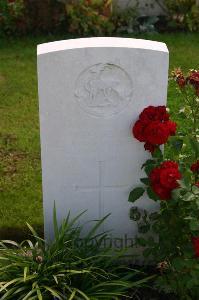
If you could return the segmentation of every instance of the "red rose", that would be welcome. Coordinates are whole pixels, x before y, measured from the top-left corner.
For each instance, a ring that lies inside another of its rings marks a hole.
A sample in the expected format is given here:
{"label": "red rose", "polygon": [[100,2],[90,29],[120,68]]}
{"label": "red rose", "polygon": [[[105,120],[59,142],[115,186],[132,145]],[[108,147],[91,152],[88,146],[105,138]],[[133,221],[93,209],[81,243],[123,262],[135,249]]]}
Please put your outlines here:
{"label": "red rose", "polygon": [[141,142],[145,142],[144,148],[150,152],[153,153],[158,146],[166,143],[170,135],[174,135],[176,131],[176,123],[169,120],[169,115],[166,110],[166,106],[147,106],[142,112],[139,117],[139,119],[132,128],[132,132],[135,138]]}
{"label": "red rose", "polygon": [[154,184],[153,187],[153,191],[158,195],[161,200],[169,200],[171,197],[171,190],[167,189],[163,187],[159,184]]}
{"label": "red rose", "polygon": [[163,162],[160,166],[153,169],[150,174],[149,177],[152,189],[162,200],[167,200],[171,198],[171,194],[172,190],[178,187],[179,187],[179,183],[176,181],[182,178],[178,168],[178,164],[176,162],[170,161],[165,161],[167,162]]}
{"label": "red rose", "polygon": [[157,120],[158,120],[158,117],[156,112],[156,108],[153,106],[149,106],[143,110],[139,117],[139,118],[142,122],[146,124],[152,121]]}
{"label": "red rose", "polygon": [[178,187],[179,185],[180,184],[176,181],[179,180],[181,177],[181,175],[178,169],[172,168],[165,168],[164,170],[163,168],[160,174],[160,181],[161,185],[169,189],[174,189]]}
{"label": "red rose", "polygon": [[164,125],[166,124],[159,122],[161,121],[153,121],[145,127],[144,134],[146,137],[146,141],[151,144],[156,145],[161,145],[166,143],[168,139],[170,133],[168,127]]}
{"label": "red rose", "polygon": [[167,112],[166,110],[166,106],[157,106],[157,108],[158,120],[163,121],[168,121],[170,116]]}
{"label": "red rose", "polygon": [[155,167],[157,168],[154,168],[151,172],[149,176],[150,178],[151,183],[153,184],[158,183],[160,184],[160,175],[159,177],[161,169],[160,167]]}
{"label": "red rose", "polygon": [[147,141],[144,145],[145,150],[147,150],[152,153],[157,149],[157,146],[149,143]]}
{"label": "red rose", "polygon": [[161,164],[161,168],[173,168],[178,169],[178,163],[174,161],[165,161]]}
{"label": "red rose", "polygon": [[190,168],[193,173],[195,173],[199,172],[199,159],[198,161],[192,164]]}
{"label": "red rose", "polygon": [[145,138],[144,133],[145,126],[139,119],[135,124],[132,130],[134,137],[141,142],[145,142]]}
{"label": "red rose", "polygon": [[152,121],[165,121],[169,120],[169,115],[166,110],[166,107],[164,106],[158,106],[156,107],[152,106],[148,106],[148,107],[144,109],[142,113],[140,114],[139,118],[142,122],[147,123],[151,122]]}
{"label": "red rose", "polygon": [[199,257],[199,237],[192,237],[192,242],[194,249],[196,258],[197,257]]}
{"label": "red rose", "polygon": [[166,122],[166,125],[170,133],[171,136],[172,134],[172,136],[176,134],[177,124],[174,122],[169,120],[169,121]]}
{"label": "red rose", "polygon": [[170,190],[162,186],[160,182],[161,167],[155,167],[151,172],[149,176],[149,178],[151,185],[152,189],[155,193],[157,195],[163,200],[166,200],[171,198],[171,194]]}

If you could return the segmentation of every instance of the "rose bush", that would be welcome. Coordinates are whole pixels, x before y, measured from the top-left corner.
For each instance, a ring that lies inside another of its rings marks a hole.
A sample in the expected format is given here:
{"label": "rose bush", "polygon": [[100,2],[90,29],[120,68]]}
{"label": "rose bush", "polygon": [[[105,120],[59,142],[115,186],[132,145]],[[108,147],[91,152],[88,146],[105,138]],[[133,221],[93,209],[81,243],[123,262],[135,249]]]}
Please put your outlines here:
{"label": "rose bush", "polygon": [[[158,289],[175,293],[180,300],[185,299],[197,300],[199,293],[199,179],[199,70],[191,70],[186,76],[179,68],[172,71],[172,78],[176,84],[181,96],[183,106],[179,111],[179,117],[188,118],[190,127],[185,130],[177,129],[177,124],[171,120],[165,106],[150,106],[144,109],[139,116],[132,129],[133,136],[139,141],[144,143],[145,150],[151,151],[152,158],[147,160],[141,167],[146,172],[146,177],[140,179],[141,183],[145,185],[134,188],[129,195],[129,202],[134,203],[146,192],[149,198],[153,201],[157,201],[160,207],[159,211],[154,212],[140,211],[138,207],[133,206],[130,211],[130,218],[137,222],[139,234],[137,238],[137,244],[144,247],[143,256],[157,264],[157,268],[160,272],[155,285]],[[166,158],[159,145],[165,145],[171,148],[172,157]]]}

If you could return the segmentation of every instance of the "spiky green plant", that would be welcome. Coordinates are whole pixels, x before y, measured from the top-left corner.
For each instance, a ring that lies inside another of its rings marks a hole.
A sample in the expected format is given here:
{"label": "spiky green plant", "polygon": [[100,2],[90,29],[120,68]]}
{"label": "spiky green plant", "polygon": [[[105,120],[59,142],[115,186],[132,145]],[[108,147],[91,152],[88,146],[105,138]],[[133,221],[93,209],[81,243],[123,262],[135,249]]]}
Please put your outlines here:
{"label": "spiky green plant", "polygon": [[127,294],[129,290],[145,285],[150,278],[146,278],[141,272],[122,266],[116,264],[122,253],[113,253],[113,250],[107,247],[99,247],[102,240],[106,237],[106,233],[99,234],[99,228],[104,221],[108,216],[96,222],[92,228],[84,238],[81,246],[77,243],[81,239],[83,226],[77,225],[81,214],[71,220],[69,213],[60,226],[58,226],[56,214],[56,210],[54,208],[54,241],[48,244],[41,238],[37,234],[32,227],[28,224],[30,230],[34,241],[30,240],[26,240],[19,244],[17,242],[6,240],[0,242],[0,300],[7,299],[19,300],[66,299],[71,300],[90,299],[94,300],[99,299],[120,299]]}

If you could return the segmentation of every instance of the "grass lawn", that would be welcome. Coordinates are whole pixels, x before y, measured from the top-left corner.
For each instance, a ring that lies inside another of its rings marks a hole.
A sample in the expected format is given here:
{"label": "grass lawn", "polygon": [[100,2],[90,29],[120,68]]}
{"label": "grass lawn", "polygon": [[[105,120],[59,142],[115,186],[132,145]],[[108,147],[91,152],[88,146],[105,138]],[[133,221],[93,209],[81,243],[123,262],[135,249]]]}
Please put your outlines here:
{"label": "grass lawn", "polygon": [[[26,231],[25,222],[29,222],[41,231],[43,227],[42,204],[41,181],[40,149],[37,87],[36,64],[36,45],[43,42],[62,39],[64,38],[51,36],[49,37],[26,38],[0,41],[0,238],[14,238],[23,236]],[[148,39],[162,41],[166,43],[170,52],[170,69],[180,66],[185,70],[199,67],[199,34],[155,34],[144,36]],[[180,106],[180,101],[174,85],[170,85],[168,95],[168,105],[174,118]],[[188,126],[184,120],[181,126]]]}

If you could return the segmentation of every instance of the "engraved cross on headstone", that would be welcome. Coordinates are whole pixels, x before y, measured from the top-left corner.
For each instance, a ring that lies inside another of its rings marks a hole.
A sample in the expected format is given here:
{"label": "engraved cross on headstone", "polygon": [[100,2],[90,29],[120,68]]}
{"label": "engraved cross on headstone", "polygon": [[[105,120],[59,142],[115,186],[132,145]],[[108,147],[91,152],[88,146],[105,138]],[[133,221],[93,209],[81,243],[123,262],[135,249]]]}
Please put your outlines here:
{"label": "engraved cross on headstone", "polygon": [[104,181],[105,175],[105,161],[98,161],[98,168],[99,176],[98,185],[96,186],[87,186],[75,185],[74,187],[76,191],[82,191],[80,190],[88,191],[92,191],[97,190],[98,192],[98,196],[99,202],[98,200],[99,208],[99,218],[105,217],[104,216],[104,205],[103,207],[104,200],[104,190],[112,190],[125,188],[129,186],[128,184],[120,184],[110,185],[106,185]]}

